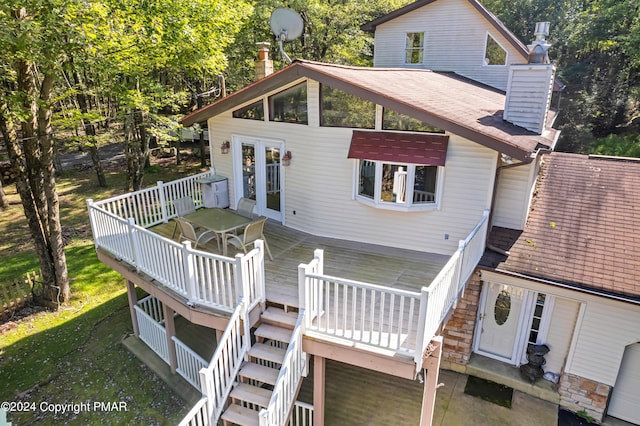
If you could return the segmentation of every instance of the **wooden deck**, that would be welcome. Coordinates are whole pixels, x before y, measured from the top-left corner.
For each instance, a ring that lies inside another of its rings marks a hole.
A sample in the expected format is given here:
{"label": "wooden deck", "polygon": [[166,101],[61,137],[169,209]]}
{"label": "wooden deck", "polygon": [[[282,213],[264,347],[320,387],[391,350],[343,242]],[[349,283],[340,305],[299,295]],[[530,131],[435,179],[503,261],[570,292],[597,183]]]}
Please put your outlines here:
{"label": "wooden deck", "polygon": [[[265,225],[265,237],[275,260],[265,259],[265,267],[267,299],[278,303],[285,302],[293,303],[298,298],[298,265],[312,261],[314,249],[324,249],[324,274],[404,290],[418,291],[424,286],[428,286],[450,258],[447,256],[354,242],[316,236],[288,228],[270,220]],[[153,227],[153,231],[170,238],[174,228],[174,222]],[[221,255],[214,240],[200,248]],[[235,255],[235,248],[229,244],[228,251],[229,256]]]}

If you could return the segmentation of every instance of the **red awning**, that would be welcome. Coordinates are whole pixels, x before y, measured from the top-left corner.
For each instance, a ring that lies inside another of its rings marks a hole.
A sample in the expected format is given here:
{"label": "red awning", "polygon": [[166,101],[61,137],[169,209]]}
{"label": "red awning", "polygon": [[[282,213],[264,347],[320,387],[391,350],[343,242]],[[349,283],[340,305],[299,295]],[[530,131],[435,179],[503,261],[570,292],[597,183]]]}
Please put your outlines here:
{"label": "red awning", "polygon": [[362,131],[354,130],[349,151],[348,158],[363,159],[375,161],[398,162],[425,165],[444,166],[446,157],[449,136],[445,135],[399,133],[393,132]]}

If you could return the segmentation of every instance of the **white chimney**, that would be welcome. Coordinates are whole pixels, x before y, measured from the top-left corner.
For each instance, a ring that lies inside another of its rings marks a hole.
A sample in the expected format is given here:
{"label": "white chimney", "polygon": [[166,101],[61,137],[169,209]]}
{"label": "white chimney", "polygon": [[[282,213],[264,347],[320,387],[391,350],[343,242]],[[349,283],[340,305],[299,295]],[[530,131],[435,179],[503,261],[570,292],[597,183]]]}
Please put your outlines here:
{"label": "white chimney", "polygon": [[259,47],[259,51],[258,49],[259,59],[255,63],[255,82],[273,73],[273,61],[268,58],[270,42],[260,42],[255,44]]}
{"label": "white chimney", "polygon": [[556,68],[549,60],[547,52],[551,45],[545,39],[549,32],[549,22],[541,22],[536,24],[535,34],[536,38],[529,47],[529,64],[510,66],[506,101],[503,116],[505,120],[538,134],[542,133],[546,125],[546,120],[550,105]]}

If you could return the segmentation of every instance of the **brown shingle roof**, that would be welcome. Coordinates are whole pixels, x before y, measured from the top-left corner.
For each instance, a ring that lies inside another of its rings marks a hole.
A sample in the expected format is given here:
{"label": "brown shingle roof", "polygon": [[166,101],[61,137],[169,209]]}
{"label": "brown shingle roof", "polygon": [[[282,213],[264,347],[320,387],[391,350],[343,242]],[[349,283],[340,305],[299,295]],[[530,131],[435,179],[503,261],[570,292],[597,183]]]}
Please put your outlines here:
{"label": "brown shingle roof", "polygon": [[508,258],[487,252],[480,263],[485,266],[595,290],[629,297],[640,300],[640,196],[640,161],[625,161],[562,153],[553,153],[546,156],[525,228],[522,232],[498,228],[493,228],[490,239],[491,244],[510,251]]}
{"label": "brown shingle roof", "polygon": [[181,121],[183,125],[187,126],[224,112],[294,81],[305,77],[347,92],[423,121],[518,159],[525,160],[540,147],[549,147],[554,145],[557,131],[549,127],[541,136],[502,120],[505,97],[503,92],[451,73],[443,73],[417,69],[353,67],[306,61],[296,61],[287,67],[234,93],[184,117]]}

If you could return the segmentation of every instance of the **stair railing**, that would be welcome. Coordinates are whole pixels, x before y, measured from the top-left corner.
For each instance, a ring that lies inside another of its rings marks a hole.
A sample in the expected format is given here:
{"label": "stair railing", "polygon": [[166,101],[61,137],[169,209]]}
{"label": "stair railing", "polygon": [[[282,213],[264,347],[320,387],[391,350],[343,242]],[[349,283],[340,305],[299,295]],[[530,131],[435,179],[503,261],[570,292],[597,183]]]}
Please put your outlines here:
{"label": "stair railing", "polygon": [[268,407],[260,411],[260,426],[283,426],[287,424],[288,419],[296,401],[296,399],[302,380],[308,373],[308,368],[307,355],[302,349],[303,338],[305,329],[305,310],[301,309],[280,369]]}
{"label": "stair railing", "polygon": [[216,424],[224,409],[225,403],[233,387],[235,380],[250,347],[250,336],[248,332],[249,320],[245,302],[243,298],[234,311],[216,349],[209,366],[200,370],[201,388],[203,395],[207,397],[207,411],[210,415],[211,424]]}

